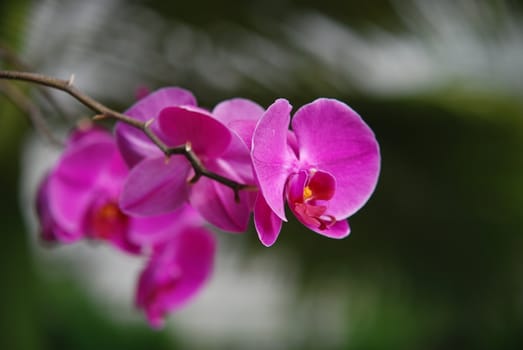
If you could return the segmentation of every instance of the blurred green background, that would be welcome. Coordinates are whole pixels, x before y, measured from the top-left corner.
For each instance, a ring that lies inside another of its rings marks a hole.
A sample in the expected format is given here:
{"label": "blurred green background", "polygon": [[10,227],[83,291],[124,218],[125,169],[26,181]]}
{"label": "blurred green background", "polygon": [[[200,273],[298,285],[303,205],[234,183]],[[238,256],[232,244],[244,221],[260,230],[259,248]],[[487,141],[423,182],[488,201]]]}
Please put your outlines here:
{"label": "blurred green background", "polygon": [[[521,3],[513,1],[298,1],[117,1],[3,0],[0,5],[1,68],[15,68],[4,53],[8,46],[35,71],[65,78],[75,72],[77,86],[113,108],[123,110],[132,103],[138,86],[180,85],[193,91],[202,106],[211,107],[223,99],[239,96],[251,98],[265,107],[278,97],[286,97],[296,108],[321,96],[338,98],[354,107],[373,129],[380,143],[383,161],[379,186],[368,204],[351,219],[352,236],[339,242],[320,237],[291,221],[273,248],[263,248],[253,231],[241,236],[220,234],[220,256],[235,255],[234,263],[219,263],[213,282],[221,288],[209,288],[204,309],[191,309],[171,317],[172,326],[161,332],[151,331],[136,311],[132,321],[115,319],[100,295],[87,291],[91,276],[67,268],[70,257],[50,264],[43,256],[59,254],[58,249],[38,248],[28,219],[34,209],[20,195],[28,191],[24,173],[32,173],[31,163],[24,164],[28,140],[37,138],[23,114],[8,100],[0,96],[0,136],[2,241],[0,245],[0,349],[185,349],[189,348],[254,349],[523,349],[523,15]],[[63,120],[26,84],[17,85],[41,106],[55,131],[74,124]],[[67,96],[54,94],[67,114],[77,119],[89,113]],[[233,302],[226,307],[211,307],[225,295]],[[275,324],[280,328],[256,326],[263,322]],[[275,296],[260,298],[253,290]],[[236,283],[251,284],[251,289],[238,287]],[[239,308],[240,300],[253,307]],[[133,308],[131,298],[122,302]]]}

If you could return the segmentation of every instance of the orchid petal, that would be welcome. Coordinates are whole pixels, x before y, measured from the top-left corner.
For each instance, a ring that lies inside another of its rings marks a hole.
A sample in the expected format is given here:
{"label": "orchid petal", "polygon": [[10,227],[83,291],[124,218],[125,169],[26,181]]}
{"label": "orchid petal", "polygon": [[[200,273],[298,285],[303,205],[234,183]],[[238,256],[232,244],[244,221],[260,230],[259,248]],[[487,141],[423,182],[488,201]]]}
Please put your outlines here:
{"label": "orchid petal", "polygon": [[212,113],[215,118],[219,120],[237,134],[250,149],[252,141],[252,136],[258,120],[260,119],[264,112],[264,109],[260,106],[252,101],[241,98],[234,98],[236,99],[227,100],[220,103],[215,107]]}
{"label": "orchid petal", "polygon": [[123,211],[130,215],[142,216],[151,215],[160,215],[176,209],[186,202],[188,195],[187,179],[189,174],[190,165],[184,158],[174,156],[166,160],[165,158],[155,158],[145,159],[132,169],[125,183],[120,200],[120,205]]}
{"label": "orchid petal", "polygon": [[[160,89],[146,96],[137,102],[123,113],[137,120],[144,122],[157,118],[163,108],[174,106],[183,105],[191,106],[196,105],[196,100],[192,93],[186,90],[175,87],[169,87]],[[125,160],[129,166],[135,166],[142,158],[158,156],[162,153],[148,138],[142,131],[132,126],[122,122],[117,122],[115,129],[115,136],[117,144]]]}
{"label": "orchid petal", "polygon": [[251,156],[248,148],[238,135],[231,134],[231,141],[229,145],[219,158],[208,159],[205,164],[207,169],[235,181],[250,185],[255,185],[254,170],[252,165]]}
{"label": "orchid petal", "polygon": [[346,105],[336,100],[328,99],[319,99],[309,104],[304,106],[297,111],[291,125],[298,139],[300,163],[328,172],[336,179],[336,191],[329,203],[329,213],[337,218],[345,218],[351,215],[364,205],[374,190],[378,179],[380,164],[379,146],[372,131],[356,112]]}
{"label": "orchid petal", "polygon": [[311,230],[319,234],[330,238],[337,239],[341,239],[347,237],[350,233],[350,228],[347,220],[343,220],[337,221],[333,224],[323,229],[319,229],[317,226],[308,224],[300,220],[303,224],[305,226]]}
{"label": "orchid petal", "polygon": [[252,136],[258,122],[251,120],[237,120],[229,123],[227,126],[240,137],[242,141],[250,150],[252,147]]}
{"label": "orchid petal", "polygon": [[233,98],[235,99],[226,100],[216,105],[212,112],[213,115],[219,120],[226,125],[234,121],[243,120],[251,120],[256,122],[260,119],[264,112],[264,110],[261,106],[254,102],[250,100],[242,98]]}
{"label": "orchid petal", "polygon": [[203,226],[205,222],[195,209],[188,204],[184,204],[177,209],[166,214],[143,217],[132,217],[128,234],[131,241],[137,244],[153,247],[166,242],[179,232],[189,227]]}
{"label": "orchid petal", "polygon": [[115,130],[115,140],[118,148],[129,167],[133,167],[143,159],[149,157],[160,157],[163,153],[142,131],[123,123],[117,123]]}
{"label": "orchid petal", "polygon": [[267,247],[269,247],[273,245],[277,239],[281,230],[282,225],[282,221],[271,209],[266,202],[262,195],[258,195],[255,205],[254,210],[254,221],[258,236],[261,242]]}
{"label": "orchid petal", "polygon": [[76,147],[81,143],[85,142],[89,143],[106,142],[113,142],[112,135],[105,129],[91,124],[88,122],[87,126],[81,126],[77,128],[72,130],[68,137],[66,146],[67,148]]}
{"label": "orchid petal", "polygon": [[149,94],[135,103],[135,104],[125,111],[125,114],[141,121],[147,121],[158,116],[163,109],[167,107],[184,105],[191,106],[196,106],[196,100],[194,96],[190,91],[176,87],[165,87],[157,90]]}
{"label": "orchid petal", "polygon": [[277,99],[267,110],[258,123],[253,135],[252,152],[252,159],[257,179],[259,183],[260,189],[268,205],[275,213],[280,218],[286,222],[283,197],[285,184],[292,169],[293,163],[296,159],[287,142],[290,113],[292,107],[286,99]]}
{"label": "orchid petal", "polygon": [[112,153],[108,153],[99,156],[107,159],[107,163],[105,167],[99,171],[96,181],[96,188],[107,193],[110,197],[116,198],[119,196],[122,189],[123,184],[127,177],[129,172],[129,168],[118,151],[114,143],[114,139],[111,142],[113,150]]}
{"label": "orchid petal", "polygon": [[304,198],[304,189],[306,185],[308,178],[307,172],[302,170],[297,173],[290,174],[285,187],[286,195],[287,200],[292,208],[292,203],[299,202],[303,202]]}
{"label": "orchid petal", "polygon": [[158,118],[159,128],[163,140],[170,146],[178,146],[190,143],[190,146],[199,157],[206,158],[212,158],[220,156],[226,149],[231,141],[231,133],[227,127],[207,113],[202,110],[197,110],[184,107],[169,107],[162,110]]}
{"label": "orchid petal", "polygon": [[201,178],[198,182],[193,185],[192,191],[190,197],[190,203],[208,222],[225,231],[240,233],[245,231],[248,225],[252,204],[250,204],[252,194],[245,191],[240,191],[239,196],[239,201],[235,201],[234,194],[232,189],[209,178]]}
{"label": "orchid petal", "polygon": [[[232,189],[211,179],[202,178],[197,183],[193,185],[190,202],[208,221],[223,230],[233,232],[242,232],[246,230],[251,212],[257,195],[257,192],[243,190],[239,192],[239,201],[234,200],[234,193]],[[232,134],[231,141],[228,148],[219,158],[207,160],[206,165],[207,169],[239,183],[255,186],[254,175],[249,152],[246,146],[237,135]]]}
{"label": "orchid petal", "polygon": [[84,234],[82,226],[83,218],[88,209],[91,199],[97,195],[97,191],[101,191],[97,184],[100,173],[109,166],[111,157],[107,157],[115,152],[114,144],[106,142],[95,143],[89,142],[82,142],[73,147],[66,152],[50,176],[47,189],[49,201],[49,210],[57,225],[61,227],[63,231],[68,233],[74,237],[78,237]]}
{"label": "orchid petal", "polygon": [[178,233],[167,243],[160,248],[155,250],[147,265],[140,275],[135,300],[138,307],[143,308],[151,326],[157,328],[162,327],[166,313],[177,310],[197,294],[211,275],[215,252],[215,241],[211,233],[202,228],[189,228]]}
{"label": "orchid petal", "polygon": [[48,174],[40,184],[37,195],[36,210],[40,224],[39,233],[42,240],[49,242],[53,242],[58,241],[64,243],[70,243],[82,238],[81,230],[74,231],[73,234],[63,231],[61,227],[57,225],[48,205],[50,199],[48,193],[49,176]]}

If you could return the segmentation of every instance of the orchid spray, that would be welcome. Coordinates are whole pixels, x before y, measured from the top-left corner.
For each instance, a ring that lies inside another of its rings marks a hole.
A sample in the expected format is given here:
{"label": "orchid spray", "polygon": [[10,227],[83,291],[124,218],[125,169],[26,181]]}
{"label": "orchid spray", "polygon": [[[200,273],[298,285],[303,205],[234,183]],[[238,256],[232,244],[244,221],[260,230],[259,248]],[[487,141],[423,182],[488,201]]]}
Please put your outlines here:
{"label": "orchid spray", "polygon": [[344,103],[333,99],[320,98],[298,109],[291,120],[291,105],[286,99],[278,99],[266,109],[247,99],[235,98],[221,102],[211,111],[198,105],[192,93],[179,87],[168,87],[145,94],[123,114],[112,110],[78,90],[70,80],[61,80],[37,74],[11,71],[0,71],[0,79],[24,80],[64,91],[97,113],[92,120],[109,119],[116,120],[114,135],[98,127],[88,126],[74,130],[66,141],[63,154],[41,182],[36,201],[42,240],[67,244],[83,239],[105,242],[127,254],[146,257],[146,262],[137,282],[135,305],[143,310],[152,328],[161,327],[167,314],[181,307],[202,289],[212,272],[215,250],[215,241],[211,228],[238,233],[246,231],[252,214],[259,239],[266,247],[274,244],[286,219],[285,206],[307,228],[321,235],[337,239],[346,237],[350,231],[347,219],[365,204],[374,191],[380,171],[379,147],[373,132],[358,114]]}

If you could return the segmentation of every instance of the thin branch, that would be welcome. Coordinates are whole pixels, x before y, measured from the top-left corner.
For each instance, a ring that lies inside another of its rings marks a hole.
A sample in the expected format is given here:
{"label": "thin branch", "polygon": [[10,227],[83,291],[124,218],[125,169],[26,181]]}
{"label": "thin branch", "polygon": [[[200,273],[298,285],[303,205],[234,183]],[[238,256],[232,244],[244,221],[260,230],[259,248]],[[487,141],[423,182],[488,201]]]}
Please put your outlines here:
{"label": "thin branch", "polygon": [[193,183],[197,181],[202,177],[207,177],[216,181],[232,189],[236,200],[239,200],[239,190],[256,190],[255,186],[240,183],[210,171],[206,168],[198,157],[194,152],[189,142],[184,145],[174,147],[170,147],[163,142],[150,128],[150,122],[142,122],[131,117],[113,110],[109,108],[85,94],[78,89],[72,84],[73,76],[68,80],[63,80],[39,74],[26,72],[0,70],[0,79],[5,79],[25,81],[34,83],[46,86],[63,91],[67,93],[98,114],[94,119],[112,118],[132,126],[140,130],[168,157],[175,154],[183,155],[190,163],[194,170],[195,176],[189,181]]}
{"label": "thin branch", "polygon": [[63,142],[56,138],[48,127],[40,110],[35,104],[16,88],[7,82],[0,82],[0,93],[2,93],[18,108],[29,116],[29,119],[33,126],[52,143],[58,146],[63,146]]}

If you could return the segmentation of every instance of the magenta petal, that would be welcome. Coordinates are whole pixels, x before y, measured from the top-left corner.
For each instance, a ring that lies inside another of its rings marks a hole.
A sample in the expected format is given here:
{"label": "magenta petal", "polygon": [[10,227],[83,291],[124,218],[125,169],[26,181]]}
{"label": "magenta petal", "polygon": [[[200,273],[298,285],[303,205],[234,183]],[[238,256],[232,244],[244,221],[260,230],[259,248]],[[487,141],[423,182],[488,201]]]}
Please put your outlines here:
{"label": "magenta petal", "polygon": [[255,186],[256,183],[254,177],[254,170],[252,165],[251,156],[248,148],[238,135],[231,134],[231,141],[228,147],[220,157],[211,160],[207,160],[206,165],[207,169],[235,181],[246,184]]}
{"label": "magenta petal", "polygon": [[47,190],[49,201],[49,210],[57,225],[76,239],[85,234],[82,224],[83,218],[88,211],[91,199],[97,195],[97,191],[101,191],[98,185],[99,176],[110,164],[111,158],[115,151],[114,144],[106,142],[95,143],[83,142],[65,152],[55,169],[50,175]]}
{"label": "magenta petal", "polygon": [[333,197],[329,202],[329,213],[339,219],[348,217],[364,205],[374,190],[379,175],[380,161],[379,146],[372,131],[356,112],[346,105],[336,100],[330,99],[319,99],[309,104],[304,106],[297,111],[292,122],[292,126],[298,140],[299,148],[299,158],[301,163],[330,173],[336,180],[336,191]]}
{"label": "magenta petal", "polygon": [[129,167],[133,167],[143,159],[149,157],[159,157],[162,155],[162,151],[150,141],[148,137],[142,131],[125,124],[117,123],[115,130],[115,141],[125,161]]}
{"label": "magenta petal", "polygon": [[259,183],[260,189],[269,207],[274,211],[277,216],[286,221],[283,196],[285,184],[296,159],[287,142],[290,113],[292,107],[287,100],[281,99],[277,99],[267,110],[260,120],[253,134],[252,153],[252,159],[257,179]]}
{"label": "magenta petal", "polygon": [[195,209],[188,204],[184,204],[177,209],[166,214],[142,217],[132,217],[128,234],[131,241],[137,244],[151,247],[165,243],[181,231],[189,227],[203,226],[205,222]]}
{"label": "magenta petal", "polygon": [[264,113],[264,109],[257,104],[249,100],[240,98],[234,98],[236,99],[227,100],[222,102],[215,107],[212,113],[215,117],[241,137],[241,138],[250,150],[252,141],[252,135],[258,121]]}
{"label": "magenta petal", "polygon": [[287,200],[291,208],[293,203],[298,202],[303,202],[304,190],[307,180],[308,176],[306,171],[300,171],[300,172],[289,175],[287,182],[285,187]]}
{"label": "magenta petal", "polygon": [[282,225],[282,221],[271,209],[267,204],[263,196],[258,194],[254,209],[254,221],[255,225],[260,241],[267,247],[272,246],[278,237],[281,230]]}
{"label": "magenta petal", "polygon": [[127,110],[123,113],[141,121],[146,121],[157,117],[162,110],[167,107],[183,105],[194,106],[196,105],[196,100],[193,94],[187,90],[176,87],[167,87],[155,91],[142,98]]}
{"label": "magenta petal", "polygon": [[219,156],[224,152],[231,141],[231,133],[224,124],[213,118],[210,114],[206,113],[202,110],[197,110],[192,108],[180,107],[170,107],[162,110],[158,119],[161,136],[167,144],[173,147],[183,145],[189,142],[192,148],[197,155],[201,157],[213,158]]}
{"label": "magenta petal", "polygon": [[109,198],[116,198],[119,194],[124,178],[128,171],[119,154],[110,133],[100,128],[94,127],[75,130],[70,136],[67,142],[67,148],[58,162],[54,170],[50,172],[47,179],[41,188],[37,205],[43,229],[48,231],[43,233],[46,239],[53,239],[63,242],[72,242],[89,234],[90,226],[89,217],[94,201],[100,197]]}
{"label": "magenta petal", "polygon": [[350,228],[347,220],[341,220],[328,227],[324,229],[319,229],[318,227],[302,222],[306,227],[315,232],[321,235],[331,238],[337,239],[341,239],[347,237],[350,233]]}
{"label": "magenta petal", "polygon": [[[170,87],[160,89],[148,95],[137,102],[123,113],[141,121],[147,121],[157,118],[161,110],[167,107],[182,105],[196,105],[196,100],[191,92],[177,87]],[[115,136],[117,144],[125,160],[129,166],[133,166],[146,157],[150,157],[159,156],[161,153],[158,148],[154,145],[142,131],[122,122],[117,122],[115,129]]]}
{"label": "magenta petal", "polygon": [[113,142],[112,135],[104,128],[93,125],[87,124],[87,126],[73,129],[68,138],[66,147],[68,148],[75,147],[84,142],[90,143],[103,142]]}
{"label": "magenta petal", "polygon": [[239,98],[235,98],[233,99],[227,100],[220,103],[215,107],[212,113],[216,118],[226,125],[229,125],[229,123],[240,120],[249,120],[257,122],[260,119],[264,112],[264,109],[256,103],[247,99]]}
{"label": "magenta petal", "polygon": [[120,200],[120,205],[123,211],[131,215],[141,216],[152,215],[159,215],[176,209],[186,202],[188,195],[188,189],[187,182],[190,166],[188,162],[182,156],[172,156],[170,159],[160,158],[145,159],[132,169],[124,185],[123,191]]}
{"label": "magenta petal", "polygon": [[242,141],[250,150],[252,147],[252,139],[253,133],[257,124],[257,121],[247,120],[239,120],[230,122],[227,126],[234,132],[239,136]]}
{"label": "magenta petal", "polygon": [[[250,216],[257,194],[256,192],[243,190],[239,192],[239,201],[234,201],[234,193],[232,189],[207,178],[203,178],[193,185],[190,202],[205,218],[208,221],[223,230],[233,232],[244,232],[247,227]],[[206,161],[207,169],[237,182],[254,186],[255,183],[252,165],[249,152],[246,145],[241,141],[237,135],[232,134],[231,141],[226,151],[219,158]]]}
{"label": "magenta petal", "polygon": [[213,236],[206,230],[202,228],[189,228],[178,233],[166,244],[160,248],[155,250],[146,267],[142,272],[139,278],[136,296],[136,305],[144,310],[151,326],[157,328],[162,326],[166,314],[176,310],[189,301],[205,284],[212,272],[215,250],[215,242]]}
{"label": "magenta petal", "polygon": [[47,175],[41,183],[38,190],[36,205],[36,210],[40,224],[39,229],[40,238],[45,241],[52,242],[58,241],[64,243],[69,243],[82,238],[81,231],[75,231],[76,234],[71,234],[64,232],[60,226],[56,225],[54,217],[51,212],[48,204],[50,199],[48,193],[49,174]]}
{"label": "magenta petal", "polygon": [[130,240],[128,236],[128,231],[119,231],[114,233],[112,237],[108,241],[115,247],[128,254],[137,255],[142,254],[143,247]]}
{"label": "magenta petal", "polygon": [[60,178],[62,182],[67,182],[71,184],[76,183],[80,188],[83,187],[84,191],[89,191],[94,183],[97,182],[99,175],[111,165],[116,149],[111,139],[97,139],[77,143],[65,151],[55,169],[52,178],[56,177]]}
{"label": "magenta petal", "polygon": [[112,154],[103,155],[109,159],[108,165],[106,167],[99,175],[97,180],[97,184],[100,188],[105,189],[114,196],[117,197],[121,191],[124,182],[129,172],[129,168],[118,151],[113,140],[113,150]]}
{"label": "magenta petal", "polygon": [[59,240],[63,242],[73,242],[83,237],[85,233],[82,220],[88,209],[88,206],[92,197],[96,193],[91,193],[83,191],[81,193],[76,186],[70,186],[67,184],[61,184],[57,181],[51,179],[49,183],[49,195],[48,210],[55,223],[60,229],[61,234]]}
{"label": "magenta petal", "polygon": [[190,196],[190,203],[208,222],[225,231],[243,233],[247,228],[250,216],[251,208],[251,201],[252,193],[245,191],[240,191],[240,199],[237,203],[234,198],[234,193],[232,189],[208,178],[201,178],[193,187]]}

